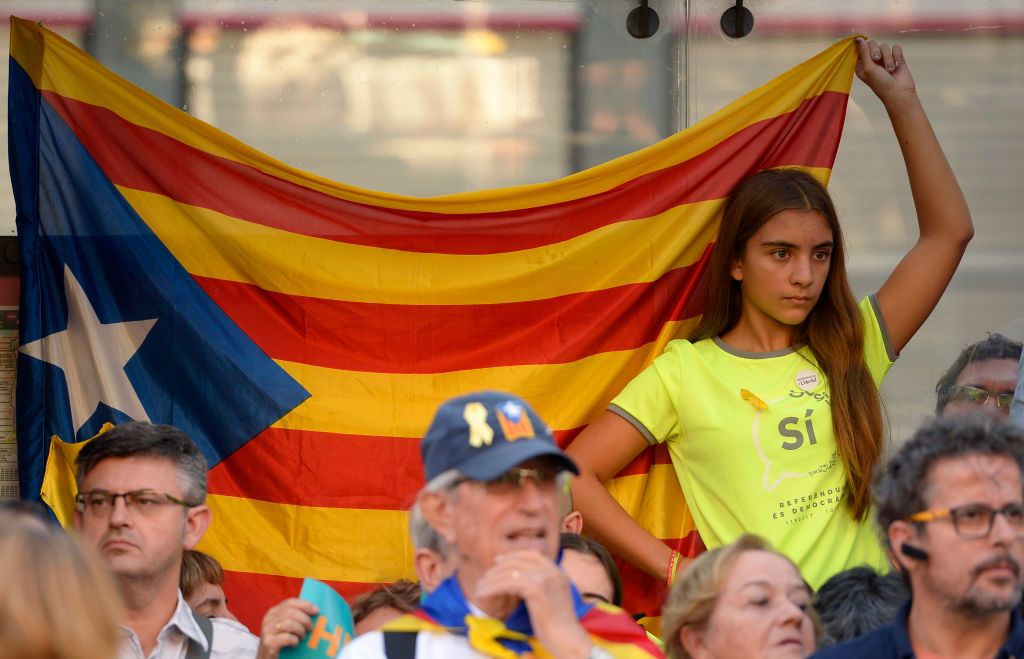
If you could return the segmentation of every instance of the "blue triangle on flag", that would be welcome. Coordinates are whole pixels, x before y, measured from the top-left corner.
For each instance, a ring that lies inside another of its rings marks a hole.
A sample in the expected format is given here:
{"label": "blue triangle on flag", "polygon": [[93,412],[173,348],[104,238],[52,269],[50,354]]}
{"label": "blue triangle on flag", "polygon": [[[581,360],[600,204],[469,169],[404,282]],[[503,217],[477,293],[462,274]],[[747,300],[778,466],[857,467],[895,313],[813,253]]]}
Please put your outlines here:
{"label": "blue triangle on flag", "polygon": [[[12,177],[18,209],[17,221],[22,260],[20,342],[17,390],[17,424],[21,494],[25,498],[38,498],[51,434],[68,441],[89,438],[106,421],[122,422],[130,417],[121,396],[108,396],[84,413],[92,398],[78,405],[77,419],[73,418],[69,387],[78,395],[97,388],[96,382],[68,383],[67,369],[24,353],[29,344],[54,336],[70,336],[67,273],[79,284],[84,305],[92,309],[101,329],[134,321],[152,321],[122,368],[132,390],[151,422],[173,424],[188,433],[203,450],[211,468],[307,398],[310,394],[245,334],[201,288],[116,189],[57,112],[40,95],[30,79],[12,57],[9,90],[9,131]],[[163,156],[159,153],[139,153],[136,167]],[[89,344],[93,353],[109,346]],[[74,360],[91,358],[76,351]]]}

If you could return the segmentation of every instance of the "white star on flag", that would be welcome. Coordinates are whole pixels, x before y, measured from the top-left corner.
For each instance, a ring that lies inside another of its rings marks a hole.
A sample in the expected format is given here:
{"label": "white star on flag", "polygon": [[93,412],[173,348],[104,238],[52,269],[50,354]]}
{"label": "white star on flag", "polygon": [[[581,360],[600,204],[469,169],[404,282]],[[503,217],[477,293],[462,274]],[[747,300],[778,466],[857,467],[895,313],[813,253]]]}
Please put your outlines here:
{"label": "white star on flag", "polygon": [[137,351],[158,319],[108,323],[101,323],[85,291],[66,265],[64,286],[68,307],[68,328],[22,346],[21,352],[61,368],[66,379],[75,434],[94,413],[100,402],[120,411],[135,420],[150,421],[148,416],[124,369],[126,364]]}

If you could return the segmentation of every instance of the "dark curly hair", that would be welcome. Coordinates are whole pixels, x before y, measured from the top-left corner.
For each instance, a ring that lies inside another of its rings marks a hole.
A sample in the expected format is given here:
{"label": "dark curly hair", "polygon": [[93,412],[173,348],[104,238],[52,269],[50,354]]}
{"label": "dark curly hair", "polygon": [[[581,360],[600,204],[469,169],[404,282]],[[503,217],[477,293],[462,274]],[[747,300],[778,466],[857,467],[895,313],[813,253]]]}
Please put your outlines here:
{"label": "dark curly hair", "polygon": [[1024,429],[987,415],[972,414],[959,417],[933,419],[922,426],[876,474],[873,487],[877,518],[884,542],[888,545],[888,528],[893,522],[904,519],[929,507],[924,497],[929,469],[938,461],[970,455],[1004,456],[1014,461],[1024,475]]}

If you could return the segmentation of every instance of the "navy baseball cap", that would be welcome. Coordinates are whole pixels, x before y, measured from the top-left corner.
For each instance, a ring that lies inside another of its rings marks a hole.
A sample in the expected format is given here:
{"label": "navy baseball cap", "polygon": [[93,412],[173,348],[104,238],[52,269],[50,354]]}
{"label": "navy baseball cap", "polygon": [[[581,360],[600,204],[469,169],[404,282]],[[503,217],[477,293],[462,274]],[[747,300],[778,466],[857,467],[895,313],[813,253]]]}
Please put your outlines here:
{"label": "navy baseball cap", "polygon": [[456,469],[470,479],[484,481],[495,479],[507,471],[530,459],[549,456],[557,461],[567,470],[575,474],[579,473],[577,466],[557,445],[549,428],[526,402],[512,394],[494,391],[483,391],[450,399],[439,407],[421,443],[421,452],[427,482],[447,470]]}

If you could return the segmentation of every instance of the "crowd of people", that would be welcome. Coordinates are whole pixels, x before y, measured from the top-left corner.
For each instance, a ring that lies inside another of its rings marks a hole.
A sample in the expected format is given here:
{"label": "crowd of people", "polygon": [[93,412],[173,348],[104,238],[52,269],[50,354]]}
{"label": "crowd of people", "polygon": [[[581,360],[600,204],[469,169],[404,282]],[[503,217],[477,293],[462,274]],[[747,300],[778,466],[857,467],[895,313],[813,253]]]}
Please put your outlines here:
{"label": "crowd of people", "polygon": [[[856,72],[885,105],[904,156],[921,236],[876,294],[856,303],[846,278],[842,232],[828,191],[815,177],[798,170],[764,170],[747,179],[729,196],[709,270],[708,302],[700,324],[689,339],[673,341],[564,452],[535,410],[515,395],[490,391],[467,394],[442,403],[420,443],[425,482],[409,512],[417,581],[389,584],[351,603],[355,637],[338,646],[344,659],[396,657],[695,657],[1024,657],[1020,570],[1024,555],[1024,430],[1008,422],[1022,345],[997,334],[966,348],[936,385],[936,415],[886,460],[879,384],[894,360],[932,311],[953,275],[973,230],[966,203],[925,115],[901,49],[860,39]],[[193,440],[172,426],[129,421],[87,443],[78,456],[75,534],[67,534],[27,503],[0,511],[0,656],[16,659],[252,657],[275,659],[313,631],[320,612],[315,603],[294,597],[268,608],[255,635],[230,614],[218,560],[194,549],[212,520],[205,502],[207,463]],[[639,526],[609,494],[604,485],[648,445],[666,442],[685,500],[708,552],[687,557]],[[612,553],[670,586],[655,636],[621,607],[625,587]]]}
{"label": "crowd of people", "polygon": [[[341,657],[494,656],[549,652],[552,656],[797,657],[1007,657],[1024,654],[1020,568],[1024,558],[1024,430],[1006,421],[1007,401],[1017,381],[1005,367],[1019,362],[1021,345],[996,334],[965,349],[937,386],[937,419],[927,422],[876,473],[872,487],[874,519],[892,569],[881,572],[864,564],[840,571],[814,591],[796,562],[759,536],[747,534],[702,554],[677,573],[662,611],[661,642],[620,608],[624,586],[615,560],[599,542],[580,533],[587,520],[573,509],[569,478],[578,467],[555,443],[551,431],[525,402],[508,393],[481,392],[450,400],[440,408],[421,446],[427,479],[410,519],[418,581],[390,584],[357,598],[352,606],[356,638],[342,647]],[[312,603],[296,598],[280,602],[265,614],[258,639],[232,616],[222,585],[225,575],[215,558],[192,549],[211,520],[205,504],[206,464],[198,446],[174,427],[133,422],[117,426],[84,448],[78,462],[79,493],[74,535],[66,533],[31,503],[7,504],[0,514],[0,571],[6,578],[0,597],[0,657],[27,658],[202,657],[271,659],[308,636],[318,611]]]}

